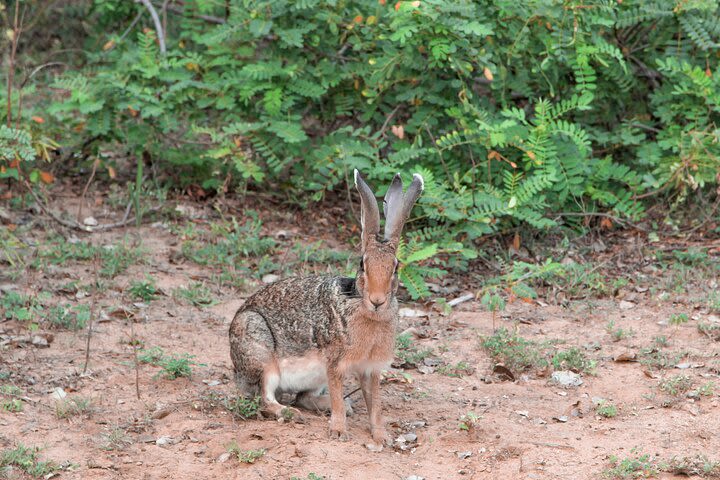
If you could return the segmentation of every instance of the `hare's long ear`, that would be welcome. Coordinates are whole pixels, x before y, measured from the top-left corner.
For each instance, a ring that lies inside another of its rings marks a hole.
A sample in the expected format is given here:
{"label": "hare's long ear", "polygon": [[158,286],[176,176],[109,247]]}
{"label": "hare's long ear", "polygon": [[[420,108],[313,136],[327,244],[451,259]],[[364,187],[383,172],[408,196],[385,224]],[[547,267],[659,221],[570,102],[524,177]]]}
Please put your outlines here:
{"label": "hare's long ear", "polygon": [[368,244],[378,235],[380,227],[380,219],[378,206],[376,198],[369,186],[365,182],[356,168],[354,174],[355,184],[361,199],[361,225],[362,233],[361,242],[363,252],[367,248]]}
{"label": "hare's long ear", "polygon": [[411,211],[415,203],[424,189],[424,182],[421,174],[414,174],[412,181],[404,195],[402,193],[402,182],[398,173],[394,178],[388,191],[385,198],[384,210],[386,219],[385,228],[385,239],[397,245],[405,223],[409,217]]}

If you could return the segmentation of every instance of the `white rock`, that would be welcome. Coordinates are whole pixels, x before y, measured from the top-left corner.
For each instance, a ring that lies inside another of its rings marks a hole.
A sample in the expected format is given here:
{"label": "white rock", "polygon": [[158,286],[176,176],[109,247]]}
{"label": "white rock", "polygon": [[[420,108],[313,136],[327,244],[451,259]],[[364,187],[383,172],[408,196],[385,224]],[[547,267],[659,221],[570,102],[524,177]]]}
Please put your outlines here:
{"label": "white rock", "polygon": [[98,224],[98,222],[94,217],[90,216],[88,217],[87,217],[83,220],[83,224],[87,226],[97,226]]}
{"label": "white rock", "polygon": [[267,274],[262,277],[262,281],[263,283],[268,284],[273,283],[279,280],[280,280],[280,276],[275,274]]}
{"label": "white rock", "polygon": [[557,371],[552,373],[552,380],[563,386],[579,386],[583,384],[583,382],[579,374],[575,373],[571,371]]}
{"label": "white rock", "polygon": [[53,391],[51,395],[51,398],[57,401],[63,400],[67,397],[67,393],[62,388],[58,387],[53,390]]}

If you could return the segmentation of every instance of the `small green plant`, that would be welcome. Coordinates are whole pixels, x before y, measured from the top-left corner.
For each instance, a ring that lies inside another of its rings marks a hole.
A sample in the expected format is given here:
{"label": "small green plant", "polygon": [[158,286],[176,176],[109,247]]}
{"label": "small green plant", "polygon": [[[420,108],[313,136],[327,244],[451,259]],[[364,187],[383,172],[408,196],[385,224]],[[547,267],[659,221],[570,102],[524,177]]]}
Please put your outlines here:
{"label": "small green plant", "polygon": [[0,410],[12,413],[22,412],[23,408],[23,402],[21,399],[13,398],[11,399],[0,399]]}
{"label": "small green plant", "polygon": [[650,478],[655,476],[660,472],[657,464],[650,455],[646,454],[640,455],[636,455],[636,448],[630,452],[635,456],[621,459],[614,455],[610,457],[611,468],[606,470],[603,474],[604,477],[610,479],[627,479]]}
{"label": "small green plant", "polygon": [[185,301],[196,307],[210,307],[218,303],[217,299],[212,294],[209,288],[202,283],[196,282],[187,287],[182,287],[178,288],[173,291],[173,296],[178,299]]}
{"label": "small green plant", "polygon": [[102,435],[101,449],[109,451],[116,451],[124,449],[133,443],[132,438],[128,435],[126,431],[118,427],[114,427],[109,431],[103,434]]}
{"label": "small green plant", "polygon": [[122,244],[105,246],[100,249],[100,253],[102,265],[99,273],[104,277],[113,278],[127,270],[132,265],[141,261],[144,255],[144,251],[139,247],[132,247],[123,242]]}
{"label": "small green plant", "polygon": [[82,304],[77,306],[63,305],[58,305],[49,309],[47,319],[51,325],[59,328],[63,328],[71,330],[80,330],[85,328],[90,317],[90,306]]}
{"label": "small green plant", "polygon": [[618,327],[616,329],[614,320],[612,320],[607,323],[606,330],[610,335],[614,342],[618,342],[626,338],[634,336],[634,331],[631,329],[625,329]]}
{"label": "small green plant", "polygon": [[720,462],[711,461],[706,455],[698,454],[693,457],[673,457],[662,467],[663,471],[680,476],[691,477],[696,476],[702,478],[716,478],[720,477]]}
{"label": "small green plant", "polygon": [[506,328],[499,328],[492,336],[486,337],[481,340],[482,347],[486,349],[495,361],[502,363],[509,369],[514,372],[520,372],[532,369],[542,369],[549,365],[544,353],[544,346],[511,333]]}
{"label": "small green plant", "polygon": [[689,318],[687,314],[685,313],[682,313],[678,314],[672,314],[669,319],[668,322],[669,324],[674,326],[677,328],[682,325],[688,322]]}
{"label": "small green plant", "polygon": [[715,384],[713,381],[709,381],[689,394],[689,396],[695,397],[699,397],[703,396],[710,397],[715,394]]}
{"label": "small green plant", "polygon": [[236,417],[245,420],[258,417],[260,413],[262,405],[261,397],[257,396],[253,398],[249,398],[242,396],[224,398],[223,404],[226,409]]}
{"label": "small green plant", "polygon": [[14,291],[10,291],[3,294],[0,298],[0,318],[25,322],[31,321],[40,317],[44,310],[40,300],[39,296],[27,296]]}
{"label": "small green plant", "polygon": [[612,418],[617,416],[618,411],[616,406],[611,403],[605,401],[601,401],[596,407],[596,412],[599,416],[607,418]]}
{"label": "small green plant", "polygon": [[496,329],[496,320],[497,312],[505,309],[506,305],[504,298],[495,291],[491,293],[488,289],[484,294],[481,299],[481,303],[492,313],[492,317],[493,331],[497,330]]}
{"label": "small green plant", "polygon": [[712,311],[716,312],[720,312],[720,292],[714,291],[709,293],[706,303],[707,307]]}
{"label": "small green plant", "polygon": [[4,411],[12,413],[22,412],[24,406],[23,401],[19,396],[22,395],[22,390],[18,387],[14,385],[2,385],[0,388],[0,411]]}
{"label": "small green plant", "polygon": [[316,474],[312,472],[310,472],[307,476],[307,477],[302,478],[293,476],[290,480],[326,480],[326,477],[321,475]]}
{"label": "small green plant", "polygon": [[720,324],[714,323],[698,323],[697,327],[698,331],[714,341],[720,341]]}
{"label": "small green plant", "polygon": [[22,444],[18,444],[14,449],[3,451],[0,457],[0,472],[5,472],[12,467],[17,467],[31,477],[42,478],[55,472],[60,468],[51,461],[43,461],[39,459],[39,448],[35,447],[27,447]]}
{"label": "small green plant", "polygon": [[91,415],[93,410],[92,406],[92,402],[88,399],[80,397],[75,397],[73,398],[66,398],[55,403],[55,413],[58,419],[68,419],[72,417],[81,416],[87,417]]}
{"label": "small green plant", "polygon": [[261,458],[267,453],[267,449],[245,450],[241,449],[237,442],[238,441],[233,440],[227,447],[227,451],[233,455],[236,456],[239,461],[243,463],[252,464],[257,460]]}
{"label": "small green plant", "polygon": [[662,369],[673,368],[678,363],[682,356],[680,353],[671,353],[655,348],[645,348],[640,350],[639,355],[638,355],[640,364],[646,366],[657,369]]}
{"label": "small green plant", "polygon": [[669,395],[674,396],[683,394],[689,391],[693,385],[693,381],[691,377],[687,375],[680,374],[662,380],[659,385],[660,390]]}
{"label": "small green plant", "polygon": [[162,371],[157,376],[163,375],[164,378],[172,380],[182,377],[190,378],[192,374],[192,366],[205,366],[193,361],[194,355],[187,354],[177,355],[165,355],[162,349],[158,347],[153,347],[150,349],[142,350],[138,356],[138,361],[141,363],[150,364],[156,366],[161,367]]}
{"label": "small green plant", "polygon": [[656,347],[660,348],[661,347],[666,347],[670,344],[666,336],[662,335],[661,336],[657,336],[653,338],[653,343]]}
{"label": "small green plant", "polygon": [[405,333],[396,337],[396,345],[395,354],[396,358],[400,360],[402,366],[413,367],[422,363],[424,359],[432,355],[432,349],[419,349],[413,345],[411,334]]}
{"label": "small green plant", "polygon": [[471,375],[474,373],[475,369],[471,365],[464,361],[461,361],[453,365],[451,364],[445,364],[441,365],[436,368],[436,372],[451,377],[461,377]]}
{"label": "small green plant", "polygon": [[128,289],[128,294],[134,299],[140,300],[147,303],[156,298],[158,291],[153,278],[148,276],[143,280],[132,280]]}
{"label": "small green plant", "polygon": [[471,432],[476,428],[477,424],[482,417],[471,411],[465,414],[460,417],[459,430]]}
{"label": "small green plant", "polygon": [[579,373],[581,372],[590,373],[594,372],[597,365],[597,361],[589,359],[583,351],[576,347],[569,348],[571,349],[557,352],[552,358],[551,362],[555,370],[570,370]]}

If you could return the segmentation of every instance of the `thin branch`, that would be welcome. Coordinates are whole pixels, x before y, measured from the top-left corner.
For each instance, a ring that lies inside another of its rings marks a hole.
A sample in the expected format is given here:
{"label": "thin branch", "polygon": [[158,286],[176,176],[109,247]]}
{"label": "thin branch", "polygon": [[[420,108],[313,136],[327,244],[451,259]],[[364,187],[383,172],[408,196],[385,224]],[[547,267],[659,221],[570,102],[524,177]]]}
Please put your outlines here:
{"label": "thin branch", "polygon": [[381,128],[379,132],[379,136],[382,137],[385,133],[386,130],[389,125],[390,122],[398,111],[401,105],[399,104],[393,109],[387,117]]}
{"label": "thin branch", "polygon": [[[204,15],[195,15],[195,18],[201,19],[211,23],[221,24],[225,24],[226,20],[222,18],[214,16]],[[167,8],[168,11],[178,14],[184,14],[184,8],[180,6],[174,5],[168,5]]]}
{"label": "thin branch", "polygon": [[82,210],[85,202],[85,198],[88,190],[96,174],[97,168],[100,162],[100,158],[96,158],[93,164],[91,173],[89,178],[83,190],[81,195],[81,199],[79,203],[77,217],[77,222],[80,223],[82,215]]}
{"label": "thin branch", "polygon": [[[132,199],[127,205],[123,219],[121,221],[107,224],[103,224],[95,226],[88,226],[77,223],[79,222],[65,220],[53,212],[44,204],[33,190],[27,180],[24,180],[24,184],[40,209],[53,220],[62,225],[68,228],[90,233],[118,228],[126,226],[131,223],[136,221],[136,217],[129,218],[129,214],[132,208],[133,203]],[[162,210],[162,206],[151,207],[147,212],[151,213]]]}
{"label": "thin branch", "polygon": [[140,3],[144,5],[149,12],[153,20],[157,34],[161,53],[164,55],[166,54],[165,37],[161,22],[157,12],[150,0],[135,0],[136,3]]}
{"label": "thin branch", "polygon": [[652,231],[637,224],[620,218],[614,215],[602,212],[560,212],[555,214],[556,217],[600,217],[607,218],[617,223],[626,227],[630,227],[639,230],[643,232],[649,232]]}
{"label": "thin branch", "polygon": [[94,321],[96,313],[98,286],[98,277],[100,257],[98,252],[96,252],[93,264],[94,270],[94,277],[90,315],[88,321],[87,335],[86,340],[85,361],[82,374],[86,374],[90,356],[90,345]]}
{"label": "thin branch", "polygon": [[31,79],[38,73],[42,70],[46,68],[58,66],[67,66],[67,64],[62,62],[49,62],[44,64],[40,65],[33,69],[31,73],[25,77],[19,87],[22,90],[27,83]]}

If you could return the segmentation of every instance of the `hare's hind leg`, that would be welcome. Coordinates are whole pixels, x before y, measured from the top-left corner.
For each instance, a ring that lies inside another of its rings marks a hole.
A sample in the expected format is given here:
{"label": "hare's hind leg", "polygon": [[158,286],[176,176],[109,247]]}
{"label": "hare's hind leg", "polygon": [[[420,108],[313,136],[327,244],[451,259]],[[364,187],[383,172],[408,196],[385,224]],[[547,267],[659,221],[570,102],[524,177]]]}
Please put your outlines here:
{"label": "hare's hind leg", "polygon": [[280,389],[280,374],[274,354],[275,344],[272,334],[264,318],[258,313],[251,311],[239,311],[230,326],[231,357],[234,365],[236,380],[242,394],[252,396],[261,395],[264,411],[280,419],[286,407],[278,402],[276,397]]}

